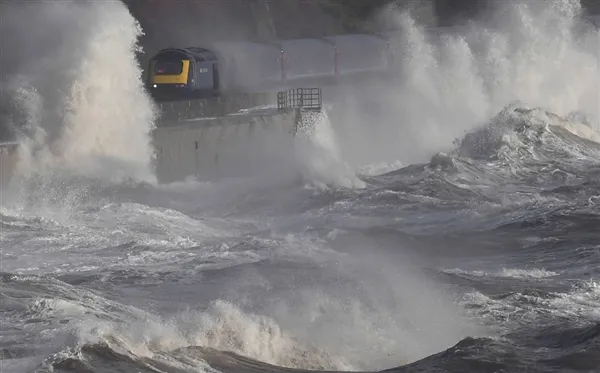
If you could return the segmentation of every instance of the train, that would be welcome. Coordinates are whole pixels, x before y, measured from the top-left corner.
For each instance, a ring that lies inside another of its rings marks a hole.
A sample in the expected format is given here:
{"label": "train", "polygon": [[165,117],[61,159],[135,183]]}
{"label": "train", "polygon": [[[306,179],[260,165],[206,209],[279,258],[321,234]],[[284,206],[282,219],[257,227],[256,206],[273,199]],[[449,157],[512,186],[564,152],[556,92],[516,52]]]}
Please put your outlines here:
{"label": "train", "polygon": [[384,77],[394,67],[394,36],[401,37],[399,33],[389,33],[385,35],[357,34],[349,34],[315,38],[293,39],[270,42],[242,41],[213,43],[204,47],[167,48],[159,51],[149,60],[147,87],[153,97],[159,101],[169,101],[212,97],[230,93],[254,93],[287,89],[294,86],[337,84],[351,79]]}
{"label": "train", "polygon": [[[205,47],[168,48],[159,51],[149,60],[147,87],[153,97],[158,101],[172,101],[214,97],[235,93],[261,93],[267,91],[283,90],[304,85],[326,85],[353,82],[362,78],[375,79],[384,82],[393,82],[397,74],[392,73],[404,63],[402,56],[406,47],[406,36],[400,30],[376,34],[348,34],[314,38],[302,38],[267,42],[247,41],[238,41],[211,43]],[[465,26],[431,28],[427,30],[429,36],[436,40],[443,34],[459,33]],[[600,16],[586,16],[583,23],[596,29],[600,23]]]}

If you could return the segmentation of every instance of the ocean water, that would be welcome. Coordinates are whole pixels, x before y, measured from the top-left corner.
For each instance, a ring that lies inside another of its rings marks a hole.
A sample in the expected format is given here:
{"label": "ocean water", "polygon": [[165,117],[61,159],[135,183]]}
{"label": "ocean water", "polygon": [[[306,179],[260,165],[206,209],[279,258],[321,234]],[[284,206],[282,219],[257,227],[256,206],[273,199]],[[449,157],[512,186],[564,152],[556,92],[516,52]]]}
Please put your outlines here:
{"label": "ocean water", "polygon": [[0,197],[0,372],[196,372],[359,371],[436,372],[600,372],[600,209],[600,149],[598,125],[598,88],[597,31],[578,22],[581,8],[577,1],[555,0],[544,2],[507,1],[484,23],[475,23],[457,33],[432,40],[405,14],[394,18],[407,35],[401,85],[363,97],[347,94],[356,110],[336,111],[335,107],[318,119],[317,131],[308,139],[299,139],[289,174],[201,182],[189,180],[165,186],[155,182],[149,132],[155,125],[156,109],[142,90],[141,71],[135,58],[140,28],[120,2],[36,2],[6,5],[2,14],[2,44],[12,46],[11,56],[2,55],[3,124],[10,124],[22,145],[17,173]]}

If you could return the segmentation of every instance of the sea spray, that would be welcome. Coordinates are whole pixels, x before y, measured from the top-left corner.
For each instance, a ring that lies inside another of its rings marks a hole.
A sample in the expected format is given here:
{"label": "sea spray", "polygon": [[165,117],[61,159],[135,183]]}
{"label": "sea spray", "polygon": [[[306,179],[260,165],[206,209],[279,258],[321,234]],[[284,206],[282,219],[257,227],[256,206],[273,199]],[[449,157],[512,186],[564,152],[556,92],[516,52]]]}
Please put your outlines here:
{"label": "sea spray", "polygon": [[146,181],[154,181],[150,136],[156,113],[155,107],[143,88],[141,71],[134,54],[138,51],[137,39],[142,33],[138,24],[121,1],[60,1],[62,2],[6,3],[3,9],[2,44],[15,46],[10,55],[3,54],[3,100],[16,100],[22,115],[11,124],[22,143],[20,175],[65,173],[69,175],[91,177],[103,180],[130,178]]}
{"label": "sea spray", "polygon": [[[432,154],[450,149],[455,138],[462,138],[465,132],[483,125],[507,105],[519,101],[533,107],[540,107],[562,116],[577,112],[587,116],[596,116],[598,112],[598,30],[582,18],[580,2],[574,0],[553,0],[544,2],[509,1],[497,2],[490,13],[463,26],[434,32],[421,26],[407,14],[396,14],[394,25],[404,37],[394,45],[401,68],[397,71],[398,83],[392,86],[380,85],[372,89],[368,87],[346,92],[356,104],[345,106],[340,122],[335,124],[344,158],[356,167],[383,162],[409,163],[427,161]],[[366,105],[377,105],[377,111],[365,111]]]}

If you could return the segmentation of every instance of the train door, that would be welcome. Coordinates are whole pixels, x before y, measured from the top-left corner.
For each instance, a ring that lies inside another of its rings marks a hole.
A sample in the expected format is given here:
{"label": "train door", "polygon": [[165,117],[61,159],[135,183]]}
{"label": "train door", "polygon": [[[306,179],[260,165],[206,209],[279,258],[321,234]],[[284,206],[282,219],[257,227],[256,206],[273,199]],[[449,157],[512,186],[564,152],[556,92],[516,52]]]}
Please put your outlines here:
{"label": "train door", "polygon": [[220,87],[219,74],[219,67],[218,63],[213,63],[213,88],[214,92],[218,92]]}

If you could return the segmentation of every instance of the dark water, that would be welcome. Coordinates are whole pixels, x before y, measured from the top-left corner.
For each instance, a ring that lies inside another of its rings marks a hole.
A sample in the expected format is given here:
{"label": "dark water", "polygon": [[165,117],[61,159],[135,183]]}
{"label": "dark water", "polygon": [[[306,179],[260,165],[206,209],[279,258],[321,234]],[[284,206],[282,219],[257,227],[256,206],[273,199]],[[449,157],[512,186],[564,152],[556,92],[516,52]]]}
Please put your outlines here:
{"label": "dark water", "polygon": [[528,110],[509,107],[483,128],[465,135],[451,154],[435,154],[429,163],[412,165],[378,176],[363,176],[365,189],[317,188],[296,180],[268,184],[231,181],[214,184],[187,183],[161,187],[133,183],[118,185],[85,181],[45,181],[44,188],[30,180],[19,193],[3,200],[2,217],[1,333],[0,338],[2,372],[249,372],[301,370],[432,372],[600,372],[599,255],[600,145],[565,130],[565,124],[586,129],[586,125],[565,121],[541,110]]}

